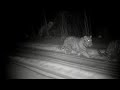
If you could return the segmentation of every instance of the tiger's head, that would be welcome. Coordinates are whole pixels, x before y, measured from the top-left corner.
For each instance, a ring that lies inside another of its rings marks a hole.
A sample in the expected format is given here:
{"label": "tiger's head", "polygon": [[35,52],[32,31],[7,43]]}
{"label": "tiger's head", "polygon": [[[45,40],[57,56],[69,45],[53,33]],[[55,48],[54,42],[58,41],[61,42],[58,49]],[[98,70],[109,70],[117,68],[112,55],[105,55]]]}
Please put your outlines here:
{"label": "tiger's head", "polygon": [[86,46],[84,47],[91,47],[93,45],[92,42],[92,36],[85,36],[83,37],[84,43],[82,43]]}

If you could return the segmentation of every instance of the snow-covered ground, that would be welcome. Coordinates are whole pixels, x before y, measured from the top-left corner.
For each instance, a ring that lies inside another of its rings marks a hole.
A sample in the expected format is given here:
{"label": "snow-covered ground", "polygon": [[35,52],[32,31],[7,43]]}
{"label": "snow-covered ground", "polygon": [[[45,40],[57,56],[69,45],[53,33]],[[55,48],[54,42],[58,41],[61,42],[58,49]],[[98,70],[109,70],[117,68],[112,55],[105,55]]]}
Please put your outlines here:
{"label": "snow-covered ground", "polygon": [[[17,62],[18,66],[14,67],[12,67],[12,70],[13,74],[14,72],[16,77],[13,78],[34,78],[36,77],[38,79],[42,78],[41,79],[52,77],[50,78],[65,79],[112,79],[113,77],[100,73],[93,72],[86,70],[78,68],[76,68],[66,65],[61,64],[48,61],[40,60],[34,59],[34,60],[21,57],[14,57],[13,60],[14,58]],[[22,66],[22,69],[19,70],[19,72],[20,73],[15,73],[15,71],[13,72],[13,70],[15,70],[18,72],[18,70],[15,69],[17,69],[16,67],[20,66],[18,65]],[[26,70],[26,68],[27,68],[35,72],[39,73],[40,74],[36,74],[30,71]],[[39,76],[42,75],[44,76]],[[20,72],[21,70],[21,74]],[[27,71],[28,73],[26,73]],[[27,74],[29,73],[29,75]]]}
{"label": "snow-covered ground", "polygon": [[[92,58],[88,58],[80,56],[76,56],[74,52],[70,55],[66,55],[64,52],[64,50],[60,50],[58,47],[61,45],[62,45],[59,40],[48,40],[42,42],[32,42],[22,43],[18,45],[21,47],[17,48],[22,51],[24,51],[19,54],[11,57],[10,58],[14,60],[12,61],[18,65],[12,65],[13,67],[11,71],[11,73],[17,73],[18,77],[16,78],[22,78],[23,75],[23,78],[27,77],[27,75],[32,78],[36,78],[35,77],[40,79],[41,78],[72,78],[87,79],[87,78],[91,79],[91,78],[95,79],[114,78],[109,75],[109,73],[113,74],[108,70],[113,69],[111,70],[115,69],[111,66],[115,64],[106,63],[108,62],[103,62],[103,60],[106,61],[106,58],[95,54]],[[92,47],[93,48],[89,48],[89,50],[96,50],[96,48]],[[14,69],[20,69],[20,72],[18,72],[19,71]],[[35,72],[39,73],[37,74],[33,73]],[[22,68],[17,66],[22,66]],[[29,75],[26,73],[27,71],[29,74]],[[104,52],[103,46],[102,49]],[[28,69],[23,69],[26,68]],[[28,71],[31,70],[33,71]],[[28,51],[27,49],[28,47]],[[16,72],[14,72],[15,70]],[[58,42],[60,43],[57,43]],[[92,60],[93,59],[95,60]],[[97,60],[98,59],[100,60]]]}

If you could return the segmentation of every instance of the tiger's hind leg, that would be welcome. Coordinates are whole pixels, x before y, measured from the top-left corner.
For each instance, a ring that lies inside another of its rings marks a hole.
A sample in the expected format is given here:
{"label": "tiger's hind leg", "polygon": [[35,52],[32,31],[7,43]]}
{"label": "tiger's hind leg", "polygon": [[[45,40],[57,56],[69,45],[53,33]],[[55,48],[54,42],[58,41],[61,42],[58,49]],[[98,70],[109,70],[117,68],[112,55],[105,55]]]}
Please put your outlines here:
{"label": "tiger's hind leg", "polygon": [[72,52],[72,48],[69,44],[68,46],[64,46],[65,55],[66,54],[71,54]]}

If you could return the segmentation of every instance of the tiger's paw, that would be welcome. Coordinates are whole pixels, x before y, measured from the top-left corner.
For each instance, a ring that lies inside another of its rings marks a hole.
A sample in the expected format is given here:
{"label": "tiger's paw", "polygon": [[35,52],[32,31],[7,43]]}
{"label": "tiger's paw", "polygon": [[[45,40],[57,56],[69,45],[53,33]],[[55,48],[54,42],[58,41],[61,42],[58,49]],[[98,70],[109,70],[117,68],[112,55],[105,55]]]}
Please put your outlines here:
{"label": "tiger's paw", "polygon": [[82,54],[78,53],[76,54],[79,56]]}

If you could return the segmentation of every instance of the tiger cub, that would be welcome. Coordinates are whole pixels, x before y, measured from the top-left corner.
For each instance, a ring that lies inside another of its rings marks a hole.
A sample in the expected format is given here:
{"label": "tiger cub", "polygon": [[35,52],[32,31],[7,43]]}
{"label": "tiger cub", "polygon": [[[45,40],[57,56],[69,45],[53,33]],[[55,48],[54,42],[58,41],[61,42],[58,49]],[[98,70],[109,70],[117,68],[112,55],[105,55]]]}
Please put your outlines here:
{"label": "tiger cub", "polygon": [[78,56],[81,55],[85,56],[89,58],[90,57],[87,52],[87,47],[91,47],[92,45],[92,36],[85,36],[81,38],[76,38],[78,37],[70,36],[72,37],[68,37],[65,39],[61,49],[65,49],[64,50],[66,54],[72,54],[70,53],[75,52]]}

